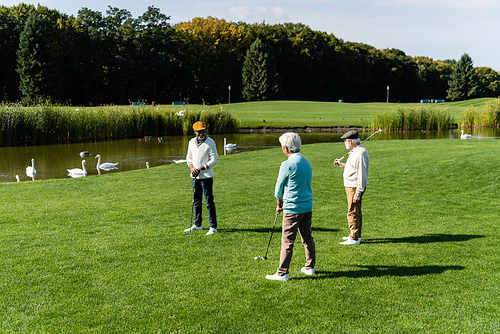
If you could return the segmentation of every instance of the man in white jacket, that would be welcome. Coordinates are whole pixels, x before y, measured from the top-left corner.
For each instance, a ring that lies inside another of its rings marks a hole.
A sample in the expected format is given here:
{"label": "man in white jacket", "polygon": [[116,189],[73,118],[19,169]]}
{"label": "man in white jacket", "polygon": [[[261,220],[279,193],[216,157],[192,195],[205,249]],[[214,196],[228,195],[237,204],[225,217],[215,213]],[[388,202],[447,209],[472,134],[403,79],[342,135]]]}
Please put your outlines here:
{"label": "man in white jacket", "polygon": [[195,212],[194,225],[183,232],[187,232],[202,229],[202,194],[204,194],[206,205],[208,210],[209,218],[210,228],[206,235],[212,235],[217,232],[217,225],[216,212],[213,194],[213,179],[214,173],[212,168],[218,163],[219,158],[214,140],[206,135],[206,125],[202,122],[198,121],[193,124],[194,135],[196,136],[189,141],[187,156],[186,155],[187,164],[190,168],[193,185],[193,203]]}
{"label": "man in white jacket", "polygon": [[334,164],[344,168],[343,179],[344,177],[344,185],[347,197],[348,205],[348,211],[347,216],[350,233],[349,237],[344,237],[345,242],[341,242],[342,245],[355,245],[360,244],[361,240],[362,220],[362,213],[361,209],[362,203],[362,197],[365,192],[368,182],[369,156],[367,150],[361,145],[357,130],[350,130],[341,137],[344,141],[346,149],[352,150],[345,164],[338,159],[334,160]]}

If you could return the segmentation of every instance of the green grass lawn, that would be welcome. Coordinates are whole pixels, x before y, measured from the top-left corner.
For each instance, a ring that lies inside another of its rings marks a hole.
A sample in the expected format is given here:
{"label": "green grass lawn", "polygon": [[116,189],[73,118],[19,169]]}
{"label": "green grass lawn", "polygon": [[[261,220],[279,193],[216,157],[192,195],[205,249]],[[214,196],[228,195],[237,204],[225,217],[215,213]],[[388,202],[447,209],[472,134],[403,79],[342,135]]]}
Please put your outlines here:
{"label": "green grass lawn", "polygon": [[303,245],[296,243],[288,282],[267,281],[264,275],[274,273],[278,265],[281,235],[278,224],[271,243],[267,261],[253,259],[265,253],[274,218],[274,183],[284,157],[280,148],[223,156],[215,169],[215,193],[220,233],[205,237],[206,228],[185,236],[182,231],[191,224],[191,192],[188,168],[182,163],[135,171],[73,179],[0,184],[0,332],[7,333],[494,333],[500,332],[499,190],[498,183],[499,140],[457,140],[371,141],[366,143],[370,156],[370,183],[364,199],[363,243],[358,246],[339,246],[342,237],[347,235],[346,206],[341,170],[332,161],[345,153],[344,143],[306,144],[301,151],[312,163],[314,196],[313,231],[317,249],[317,274],[313,279],[299,272],[305,261]]}
{"label": "green grass lawn", "polygon": [[[242,127],[306,127],[304,126],[315,127],[340,126],[340,127],[357,126],[369,126],[371,116],[378,112],[391,110],[401,104],[389,103],[353,103],[294,101],[266,101],[264,102],[258,102],[236,103],[224,105],[224,108],[239,119]],[[448,108],[452,116],[457,118],[464,109],[470,106],[479,108],[492,98],[481,98],[471,100],[455,102],[448,102],[431,105],[437,107]]]}

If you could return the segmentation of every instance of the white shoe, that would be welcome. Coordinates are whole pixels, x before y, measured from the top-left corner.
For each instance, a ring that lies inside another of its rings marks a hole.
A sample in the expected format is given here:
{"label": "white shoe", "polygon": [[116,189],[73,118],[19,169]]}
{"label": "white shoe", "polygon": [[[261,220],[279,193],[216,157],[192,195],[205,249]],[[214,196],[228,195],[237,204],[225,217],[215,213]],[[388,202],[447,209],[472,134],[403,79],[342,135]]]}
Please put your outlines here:
{"label": "white shoe", "polygon": [[283,281],[287,281],[288,279],[288,274],[283,275],[285,276],[280,276],[276,274],[272,275],[266,275],[266,277],[265,278],[269,280]]}
{"label": "white shoe", "polygon": [[358,245],[360,244],[360,240],[359,239],[357,240],[349,239],[343,242],[340,242],[341,245]]}
{"label": "white shoe", "polygon": [[[342,237],[343,240],[348,240],[351,238],[349,237]],[[362,239],[361,238],[357,238],[359,239],[357,240],[361,242]]]}
{"label": "white shoe", "polygon": [[208,235],[212,235],[217,232],[217,229],[212,227],[210,227],[209,231],[205,234]]}
{"label": "white shoe", "polygon": [[309,276],[311,276],[315,274],[315,270],[313,268],[311,269],[307,269],[304,267],[302,267],[301,270],[301,272]]}
{"label": "white shoe", "polygon": [[187,233],[194,230],[202,230],[203,228],[204,227],[200,226],[193,225],[193,226],[189,228],[184,230],[185,233]]}

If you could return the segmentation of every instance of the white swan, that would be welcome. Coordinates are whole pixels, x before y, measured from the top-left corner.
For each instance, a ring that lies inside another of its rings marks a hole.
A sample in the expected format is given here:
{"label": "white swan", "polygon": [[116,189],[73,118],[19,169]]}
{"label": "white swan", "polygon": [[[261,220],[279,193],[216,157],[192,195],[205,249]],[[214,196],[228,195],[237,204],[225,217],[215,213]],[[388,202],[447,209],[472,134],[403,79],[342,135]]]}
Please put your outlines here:
{"label": "white swan", "polygon": [[459,138],[464,139],[471,139],[471,135],[469,134],[464,134],[464,130],[461,130],[461,137]]}
{"label": "white swan", "polygon": [[67,175],[73,177],[78,177],[85,176],[87,175],[87,171],[85,167],[86,161],[84,160],[82,160],[82,169],[78,168],[68,169],[67,170],[69,174]]}
{"label": "white swan", "polygon": [[37,175],[37,171],[35,170],[34,163],[34,159],[31,159],[31,164],[32,164],[31,166],[27,166],[26,169],[26,175],[29,177],[33,177],[36,173]]}
{"label": "white swan", "polygon": [[89,151],[83,151],[79,153],[80,157],[83,158],[87,157],[91,155]]}
{"label": "white swan", "polygon": [[117,169],[116,165],[119,163],[108,163],[110,162],[102,163],[101,165],[101,157],[98,153],[95,157],[95,159],[98,159],[97,168],[97,169],[108,170],[113,169]]}
{"label": "white swan", "polygon": [[225,148],[228,149],[234,149],[236,145],[237,144],[229,143],[225,145]]}

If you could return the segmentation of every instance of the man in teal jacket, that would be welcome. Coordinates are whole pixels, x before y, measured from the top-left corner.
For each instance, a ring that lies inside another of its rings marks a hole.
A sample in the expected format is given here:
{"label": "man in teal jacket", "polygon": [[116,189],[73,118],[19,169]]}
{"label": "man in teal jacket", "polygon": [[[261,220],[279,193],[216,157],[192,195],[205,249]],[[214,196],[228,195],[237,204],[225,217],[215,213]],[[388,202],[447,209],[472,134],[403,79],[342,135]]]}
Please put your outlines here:
{"label": "man in teal jacket", "polygon": [[300,154],[301,140],[299,135],[295,133],[285,133],[279,139],[284,154],[288,159],[281,164],[279,174],[275,188],[275,196],[277,200],[276,214],[284,212],[282,227],[282,242],[279,266],[275,275],[266,275],[266,279],[273,280],[284,281],[288,280],[288,272],[293,253],[294,242],[296,237],[297,231],[300,232],[301,240],[305,248],[306,264],[301,270],[305,275],[314,275],[314,268],[316,260],[315,251],[315,244],[312,235],[311,224],[313,200],[313,196],[311,184],[312,178],[312,169],[309,161]]}

